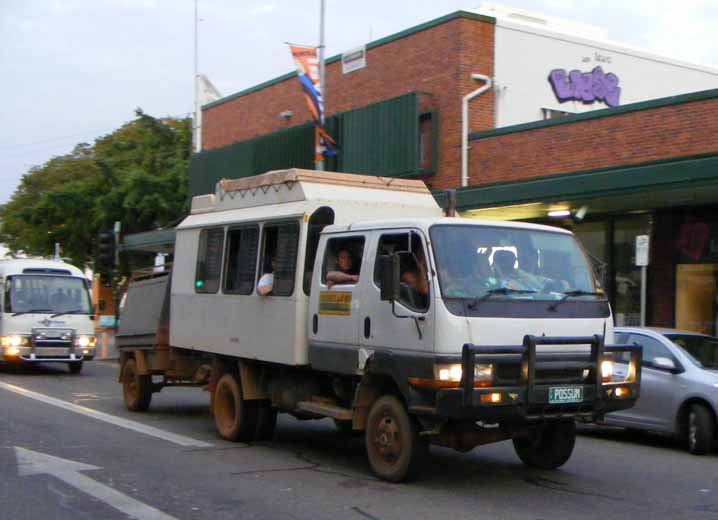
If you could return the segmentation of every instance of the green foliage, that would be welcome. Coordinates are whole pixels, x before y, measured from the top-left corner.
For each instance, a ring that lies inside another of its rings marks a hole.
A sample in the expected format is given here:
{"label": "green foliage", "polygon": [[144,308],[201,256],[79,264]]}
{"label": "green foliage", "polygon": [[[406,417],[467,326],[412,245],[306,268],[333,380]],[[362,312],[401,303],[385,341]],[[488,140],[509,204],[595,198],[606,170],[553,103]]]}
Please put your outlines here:
{"label": "green foliage", "polygon": [[191,141],[190,119],[156,119],[137,109],[135,119],[110,134],[97,139],[94,145],[80,144],[69,154],[55,158],[25,174],[12,197],[0,210],[0,239],[14,254],[21,251],[29,255],[50,256],[56,242],[61,244],[64,257],[69,257],[75,265],[89,265],[93,256],[93,242],[101,229],[111,229],[115,221],[121,221],[123,234],[145,231],[172,225],[187,212],[187,172]]}

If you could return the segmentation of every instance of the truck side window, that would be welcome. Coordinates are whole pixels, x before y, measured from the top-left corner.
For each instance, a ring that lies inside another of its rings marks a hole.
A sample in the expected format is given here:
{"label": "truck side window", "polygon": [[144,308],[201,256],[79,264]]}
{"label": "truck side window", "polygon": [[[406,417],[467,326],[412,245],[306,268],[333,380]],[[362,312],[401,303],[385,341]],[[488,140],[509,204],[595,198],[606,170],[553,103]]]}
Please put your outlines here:
{"label": "truck side window", "polygon": [[227,249],[223,293],[248,295],[253,293],[257,259],[259,230],[258,226],[254,225],[231,229],[227,232]]}
{"label": "truck side window", "polygon": [[308,224],[307,240],[305,258],[303,289],[306,295],[310,294],[314,265],[321,231],[328,225],[334,224],[334,211],[329,207],[321,207],[314,211],[309,219]]}
{"label": "truck side window", "polygon": [[361,269],[361,265],[365,240],[363,236],[332,238],[327,243],[326,251],[322,269],[322,282],[326,284],[330,288],[335,285],[344,285],[355,284],[358,282]]}
{"label": "truck side window", "polygon": [[293,293],[296,274],[296,266],[299,236],[299,223],[295,221],[279,223],[265,224],[263,231],[262,255],[260,276],[270,273],[274,275],[270,294],[274,296],[289,296]]}
{"label": "truck side window", "polygon": [[200,293],[216,293],[219,288],[222,266],[222,259],[224,236],[224,228],[202,229],[200,236],[197,260],[195,284],[195,292]]}
{"label": "truck side window", "polygon": [[420,236],[416,233],[402,233],[400,234],[386,234],[381,236],[377,250],[377,258],[375,262],[374,282],[381,290],[381,283],[378,269],[380,256],[395,254],[400,254],[400,270],[401,282],[399,302],[413,310],[420,311],[426,311],[429,306],[429,282],[426,258],[423,245]]}

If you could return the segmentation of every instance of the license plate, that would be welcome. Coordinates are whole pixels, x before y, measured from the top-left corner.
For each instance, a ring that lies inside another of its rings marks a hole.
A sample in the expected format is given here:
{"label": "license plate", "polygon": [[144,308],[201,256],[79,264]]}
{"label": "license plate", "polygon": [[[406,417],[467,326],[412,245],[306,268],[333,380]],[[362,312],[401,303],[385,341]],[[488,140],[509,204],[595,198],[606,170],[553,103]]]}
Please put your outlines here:
{"label": "license plate", "polygon": [[550,387],[548,396],[549,404],[581,403],[583,400],[583,386],[562,386],[560,387]]}

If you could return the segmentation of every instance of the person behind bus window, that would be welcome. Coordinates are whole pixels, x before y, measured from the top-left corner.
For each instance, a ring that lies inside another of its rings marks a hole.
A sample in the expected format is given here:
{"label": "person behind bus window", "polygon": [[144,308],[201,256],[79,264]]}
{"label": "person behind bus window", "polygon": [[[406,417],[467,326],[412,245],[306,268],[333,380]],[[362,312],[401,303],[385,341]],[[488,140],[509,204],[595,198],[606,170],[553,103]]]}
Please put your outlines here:
{"label": "person behind bus window", "polygon": [[359,278],[359,270],[356,262],[350,251],[346,248],[343,248],[338,251],[336,262],[336,270],[330,271],[326,274],[326,282],[328,287],[330,288],[334,285],[341,284],[354,284],[358,282]]}
{"label": "person behind bus window", "polygon": [[270,268],[260,278],[257,284],[257,293],[262,296],[270,295],[273,289],[274,277],[274,272],[276,268],[276,258],[272,257],[270,264]]}

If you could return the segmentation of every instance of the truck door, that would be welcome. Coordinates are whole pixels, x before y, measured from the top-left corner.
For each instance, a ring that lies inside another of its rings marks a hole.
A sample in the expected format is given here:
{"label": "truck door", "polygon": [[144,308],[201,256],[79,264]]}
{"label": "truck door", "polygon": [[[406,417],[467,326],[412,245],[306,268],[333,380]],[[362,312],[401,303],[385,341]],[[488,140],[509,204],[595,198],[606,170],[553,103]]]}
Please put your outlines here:
{"label": "truck door", "polygon": [[[432,272],[427,254],[425,239],[420,230],[390,230],[373,233],[368,253],[372,270],[369,276],[362,280],[362,304],[360,310],[359,336],[360,344],[365,347],[412,350],[429,352],[433,350],[434,328],[434,316]],[[401,275],[402,283],[400,300],[395,302],[393,311],[391,303],[380,299],[380,289],[379,272],[377,268],[379,256],[392,253],[401,253]]]}
{"label": "truck door", "polygon": [[367,270],[365,259],[364,261],[366,238],[364,234],[352,234],[327,238],[325,247],[318,250],[324,252],[322,259],[315,262],[315,269],[321,265],[320,277],[313,286],[310,298],[310,311],[309,336],[311,340],[333,348],[348,349],[355,351],[358,344],[359,287],[364,278],[372,275]]}

